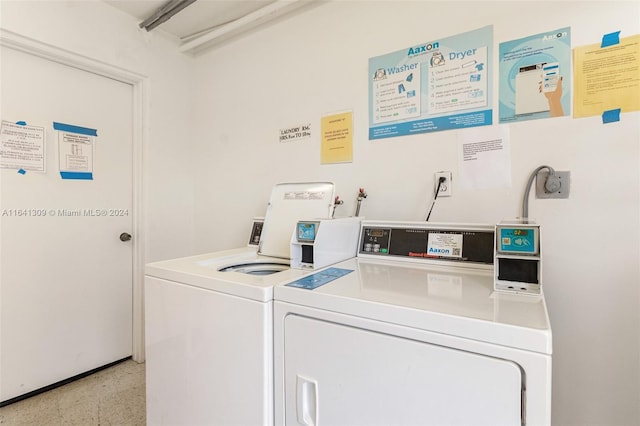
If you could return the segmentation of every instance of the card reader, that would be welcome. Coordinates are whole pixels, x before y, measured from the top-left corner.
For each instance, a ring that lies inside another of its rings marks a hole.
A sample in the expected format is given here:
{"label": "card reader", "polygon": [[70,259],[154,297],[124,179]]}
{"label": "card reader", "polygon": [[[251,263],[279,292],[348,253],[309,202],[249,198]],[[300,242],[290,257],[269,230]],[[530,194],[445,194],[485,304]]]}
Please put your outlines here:
{"label": "card reader", "polygon": [[318,269],[343,260],[356,256],[361,217],[351,217],[348,218],[305,220],[298,221],[291,239],[291,268],[304,269]]}
{"label": "card reader", "polygon": [[510,222],[502,222],[496,226],[495,234],[494,267],[494,290],[499,291],[512,292],[524,294],[537,295],[541,294],[541,271],[540,226],[530,221],[514,221]]}

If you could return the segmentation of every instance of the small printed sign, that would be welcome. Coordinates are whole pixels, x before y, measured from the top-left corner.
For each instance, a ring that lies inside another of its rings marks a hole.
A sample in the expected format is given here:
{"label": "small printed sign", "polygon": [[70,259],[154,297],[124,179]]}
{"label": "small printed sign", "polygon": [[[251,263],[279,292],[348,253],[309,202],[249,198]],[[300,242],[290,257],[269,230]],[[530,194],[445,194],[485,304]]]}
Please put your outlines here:
{"label": "small printed sign", "polygon": [[294,142],[311,138],[311,123],[306,123],[284,128],[279,130],[279,142]]}
{"label": "small printed sign", "polygon": [[448,257],[461,258],[462,256],[463,237],[461,234],[437,233],[430,233],[428,238],[427,251],[427,256],[442,257]]}
{"label": "small printed sign", "polygon": [[330,268],[299,279],[285,285],[287,286],[304,289],[312,290],[326,284],[352,272],[352,270],[337,268]]}

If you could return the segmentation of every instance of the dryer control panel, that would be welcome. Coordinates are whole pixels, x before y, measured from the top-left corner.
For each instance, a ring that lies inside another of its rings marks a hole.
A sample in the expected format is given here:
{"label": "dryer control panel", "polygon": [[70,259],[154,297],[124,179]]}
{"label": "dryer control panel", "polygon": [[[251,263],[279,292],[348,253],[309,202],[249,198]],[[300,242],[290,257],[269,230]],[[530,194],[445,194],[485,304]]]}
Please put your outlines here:
{"label": "dryer control panel", "polygon": [[493,264],[493,254],[494,230],[492,226],[486,225],[443,224],[425,223],[418,222],[402,223],[393,222],[386,225],[382,222],[370,223],[363,223],[358,255],[393,257],[418,260],[423,259],[459,262],[468,262],[489,265]]}

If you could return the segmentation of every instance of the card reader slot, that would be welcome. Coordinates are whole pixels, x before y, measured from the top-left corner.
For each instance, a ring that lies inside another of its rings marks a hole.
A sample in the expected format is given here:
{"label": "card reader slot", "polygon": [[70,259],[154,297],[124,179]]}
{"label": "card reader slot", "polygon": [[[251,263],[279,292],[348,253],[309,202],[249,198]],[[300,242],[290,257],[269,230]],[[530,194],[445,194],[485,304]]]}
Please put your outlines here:
{"label": "card reader slot", "polygon": [[539,284],[538,264],[539,260],[504,258],[497,258],[498,266],[498,280],[503,281],[528,283],[535,284]]}
{"label": "card reader slot", "polygon": [[313,245],[303,245],[301,246],[302,250],[301,261],[304,264],[309,264],[313,265],[314,263]]}

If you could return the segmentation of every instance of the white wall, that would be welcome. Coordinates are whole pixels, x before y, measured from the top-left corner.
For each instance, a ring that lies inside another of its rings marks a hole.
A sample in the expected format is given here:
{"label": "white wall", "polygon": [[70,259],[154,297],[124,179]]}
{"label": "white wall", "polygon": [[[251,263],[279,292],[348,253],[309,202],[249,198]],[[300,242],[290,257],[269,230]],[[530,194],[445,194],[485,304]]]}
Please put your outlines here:
{"label": "white wall", "polygon": [[145,261],[150,261],[186,255],[192,252],[193,228],[189,219],[193,211],[193,192],[189,150],[185,148],[190,139],[193,59],[178,53],[175,41],[157,32],[149,33],[139,29],[135,19],[100,1],[4,1],[0,3],[0,26],[4,29],[97,60],[147,76],[149,81],[149,89],[145,128],[147,135],[143,158],[145,205],[144,227],[146,247]]}
{"label": "white wall", "polygon": [[[541,222],[544,254],[544,284],[554,334],[553,419],[554,425],[627,425],[640,423],[640,296],[639,239],[640,235],[639,112],[623,113],[619,123],[602,125],[599,117],[576,119],[567,117],[510,124],[513,188],[506,190],[465,191],[454,184],[457,171],[456,131],[368,141],[367,92],[368,58],[425,42],[494,24],[494,52],[500,42],[567,26],[572,28],[572,46],[598,43],[603,34],[621,30],[622,36],[640,33],[639,2],[532,2],[332,1],[277,25],[252,33],[196,59],[195,135],[191,160],[195,173],[195,252],[212,251],[246,244],[250,217],[263,214],[272,184],[283,181],[332,180],[345,204],[338,208],[337,216],[353,215],[358,187],[364,187],[369,194],[360,213],[370,219],[424,220],[433,189],[433,171],[451,169],[454,173],[453,198],[438,200],[431,221],[493,222],[518,216],[521,198],[528,175],[539,165],[546,164],[572,173],[571,197],[567,200],[530,200],[530,216]],[[354,163],[320,166],[319,127],[320,115],[352,108],[354,115]],[[313,139],[300,143],[278,144],[277,131],[281,128],[310,120],[315,129]]]}

